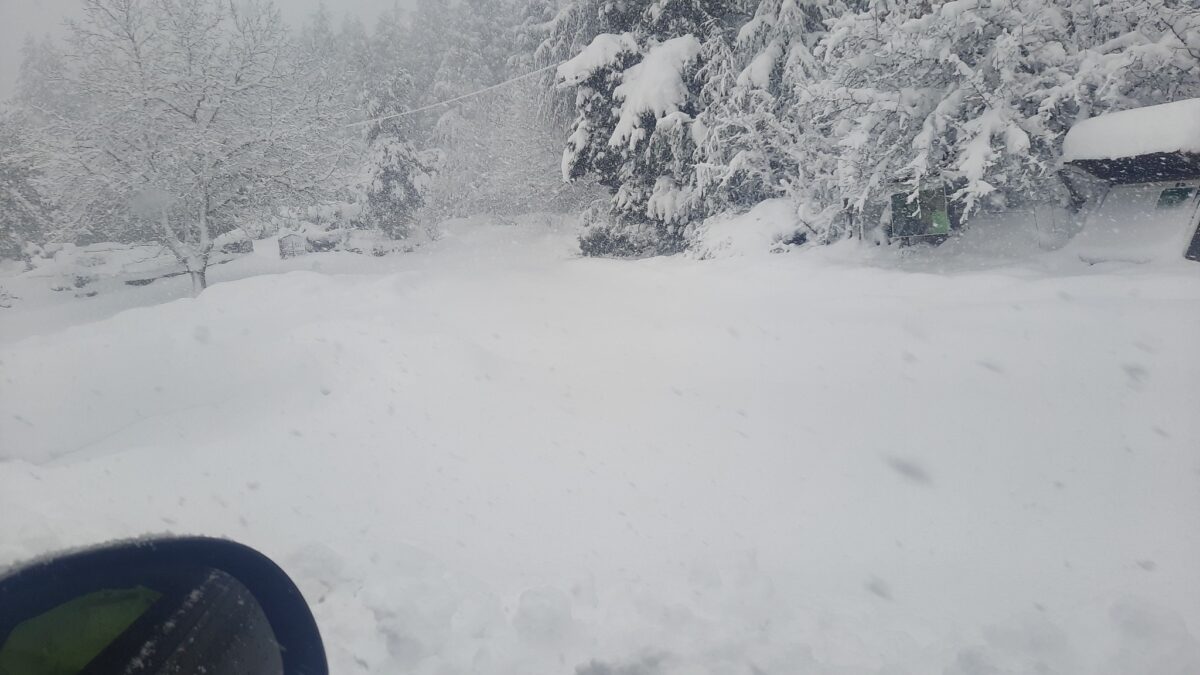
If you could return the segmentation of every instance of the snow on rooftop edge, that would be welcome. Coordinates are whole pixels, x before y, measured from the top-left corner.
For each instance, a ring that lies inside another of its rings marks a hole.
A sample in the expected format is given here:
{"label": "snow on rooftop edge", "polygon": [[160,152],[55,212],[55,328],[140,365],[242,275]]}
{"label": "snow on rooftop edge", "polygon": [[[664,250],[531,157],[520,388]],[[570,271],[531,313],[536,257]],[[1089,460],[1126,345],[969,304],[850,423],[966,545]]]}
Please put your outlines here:
{"label": "snow on rooftop edge", "polygon": [[1084,120],[1070,128],[1064,140],[1062,161],[1113,159],[1132,157],[1153,153],[1176,152],[1200,153],[1200,98],[1196,98],[1106,114]]}

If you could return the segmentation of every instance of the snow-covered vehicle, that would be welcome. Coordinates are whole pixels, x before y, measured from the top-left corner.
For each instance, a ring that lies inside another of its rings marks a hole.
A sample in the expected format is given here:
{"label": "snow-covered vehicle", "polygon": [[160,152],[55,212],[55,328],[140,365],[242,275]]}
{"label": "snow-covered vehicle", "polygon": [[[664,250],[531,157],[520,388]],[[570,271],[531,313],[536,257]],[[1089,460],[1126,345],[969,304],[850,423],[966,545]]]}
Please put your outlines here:
{"label": "snow-covered vehicle", "polygon": [[1072,127],[1064,141],[1063,163],[1082,170],[1108,184],[1094,205],[1089,209],[1083,229],[1070,245],[1083,261],[1091,263],[1111,261],[1140,262],[1184,256],[1200,262],[1200,99],[1192,99],[1103,115],[1086,120]]}

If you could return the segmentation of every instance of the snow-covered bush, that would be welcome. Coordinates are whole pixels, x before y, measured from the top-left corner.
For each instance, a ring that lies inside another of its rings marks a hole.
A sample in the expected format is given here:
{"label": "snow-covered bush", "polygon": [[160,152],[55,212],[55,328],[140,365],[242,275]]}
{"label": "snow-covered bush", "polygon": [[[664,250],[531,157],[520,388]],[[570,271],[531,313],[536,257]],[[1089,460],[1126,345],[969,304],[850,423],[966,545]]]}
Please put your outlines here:
{"label": "snow-covered bush", "polygon": [[689,254],[701,259],[742,256],[753,256],[782,252],[806,242],[810,233],[807,227],[801,223],[793,202],[786,198],[776,198],[760,202],[744,214],[719,214],[708,219],[702,226],[694,229],[689,239]]}
{"label": "snow-covered bush", "polygon": [[[691,34],[649,44],[644,53],[637,39],[629,33],[599,35],[580,55],[558,68],[563,84],[576,87],[578,116],[571,131],[563,158],[563,175],[567,180],[591,174],[612,191],[611,218],[606,228],[589,230],[585,238],[596,237],[600,250],[613,254],[641,254],[646,245],[659,254],[682,249],[682,230],[692,213],[694,194],[691,178],[695,144],[690,130],[695,117],[698,88],[695,78],[701,42]],[[597,249],[585,244],[585,252]]]}
{"label": "snow-covered bush", "polygon": [[793,191],[805,170],[811,171],[819,167],[802,166],[801,133],[808,122],[799,115],[798,99],[803,86],[819,78],[823,68],[812,53],[824,32],[825,21],[846,7],[839,2],[799,3],[788,0],[762,0],[752,17],[740,27],[733,42],[714,38],[706,44],[703,97],[705,109],[699,118],[697,135],[699,150],[695,177],[705,213],[710,214],[731,208],[740,209]]}
{"label": "snow-covered bush", "polygon": [[214,249],[220,253],[233,255],[238,254],[247,254],[252,252],[254,248],[253,241],[246,232],[240,229],[236,229],[218,236],[214,240]]}

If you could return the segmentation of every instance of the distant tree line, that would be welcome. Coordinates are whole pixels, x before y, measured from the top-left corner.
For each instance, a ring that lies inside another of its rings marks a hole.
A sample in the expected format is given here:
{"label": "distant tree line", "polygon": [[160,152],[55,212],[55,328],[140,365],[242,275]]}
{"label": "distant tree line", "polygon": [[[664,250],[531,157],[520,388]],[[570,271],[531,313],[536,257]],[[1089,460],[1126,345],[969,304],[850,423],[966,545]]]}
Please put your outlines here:
{"label": "distant tree line", "polygon": [[[1058,155],[1063,134],[1075,121],[1103,112],[1200,96],[1200,13],[1191,0],[521,0],[418,0],[411,11],[386,11],[371,25],[321,9],[292,31],[268,0],[82,0],[84,11],[61,44],[27,41],[17,93],[0,115],[0,256],[19,257],[40,241],[157,241],[172,250],[202,290],[214,237],[287,206],[354,203],[349,227],[375,228],[396,239],[408,238],[421,223],[469,214],[574,209],[587,213],[581,248],[588,254],[636,256],[680,252],[706,217],[788,197],[814,242],[847,237],[852,222],[872,219],[891,193],[939,180],[962,213],[1059,198]],[[446,105],[436,105],[541,69],[546,71]]]}
{"label": "distant tree line", "polygon": [[203,289],[215,237],[249,222],[307,205],[354,204],[349,227],[375,228],[398,240],[410,235],[417,223],[478,212],[506,213],[567,208],[582,192],[558,179],[559,134],[541,111],[543,82],[533,79],[449,105],[426,106],[502,82],[529,66],[532,52],[521,48],[520,22],[545,18],[546,6],[490,0],[420,0],[409,14],[396,9],[383,13],[369,30],[355,17],[336,19],[323,6],[296,31],[287,27],[269,0],[82,0],[83,14],[69,25],[65,42],[27,41],[17,92],[0,119],[0,256],[21,258],[31,244],[47,241],[155,241],[170,249],[192,276],[196,291]]}

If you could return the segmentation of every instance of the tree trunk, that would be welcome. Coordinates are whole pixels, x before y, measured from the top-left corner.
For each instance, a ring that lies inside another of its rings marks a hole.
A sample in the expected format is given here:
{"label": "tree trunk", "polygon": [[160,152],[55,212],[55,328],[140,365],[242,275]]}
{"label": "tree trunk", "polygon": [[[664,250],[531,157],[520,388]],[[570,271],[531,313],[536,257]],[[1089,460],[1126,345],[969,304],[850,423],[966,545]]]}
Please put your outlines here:
{"label": "tree trunk", "polygon": [[193,296],[198,296],[207,287],[206,272],[206,266],[202,266],[199,270],[195,270],[189,269],[192,285]]}

